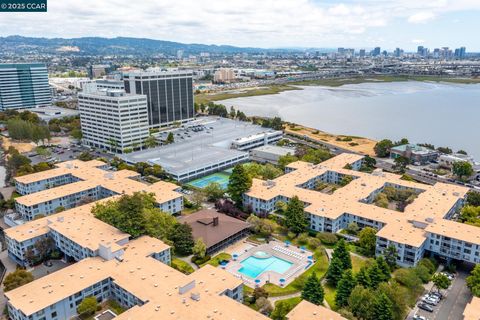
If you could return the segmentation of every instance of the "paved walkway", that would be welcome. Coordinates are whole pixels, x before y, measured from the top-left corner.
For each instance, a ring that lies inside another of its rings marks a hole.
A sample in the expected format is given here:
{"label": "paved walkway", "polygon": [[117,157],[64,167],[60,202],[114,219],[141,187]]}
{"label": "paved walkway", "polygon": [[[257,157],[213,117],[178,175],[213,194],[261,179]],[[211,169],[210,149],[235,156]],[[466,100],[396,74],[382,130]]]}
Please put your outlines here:
{"label": "paved walkway", "polygon": [[174,257],[185,262],[189,264],[194,270],[198,270],[199,268],[195,263],[191,262],[191,258],[194,256],[192,255],[185,257]]}
{"label": "paved walkway", "polygon": [[[5,276],[10,273],[16,270],[16,264],[11,261],[8,257],[8,253],[5,249],[4,251],[0,252],[0,259],[3,263],[6,269],[6,271]],[[6,305],[7,300],[6,299],[4,295],[3,286],[3,282],[0,286],[0,310],[3,311]]]}

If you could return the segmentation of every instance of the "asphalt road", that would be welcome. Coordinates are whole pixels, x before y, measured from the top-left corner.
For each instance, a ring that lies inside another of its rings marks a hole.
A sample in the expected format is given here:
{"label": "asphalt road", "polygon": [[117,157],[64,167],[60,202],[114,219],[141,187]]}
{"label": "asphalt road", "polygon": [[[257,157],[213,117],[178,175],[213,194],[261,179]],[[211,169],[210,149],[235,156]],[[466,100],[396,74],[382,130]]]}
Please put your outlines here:
{"label": "asphalt road", "polygon": [[468,275],[468,273],[464,271],[458,271],[455,279],[450,287],[446,292],[446,296],[438,305],[433,307],[434,311],[433,313],[418,309],[417,314],[425,317],[430,320],[459,320],[463,319],[463,312],[466,306],[471,299],[472,295],[466,285],[465,279]]}

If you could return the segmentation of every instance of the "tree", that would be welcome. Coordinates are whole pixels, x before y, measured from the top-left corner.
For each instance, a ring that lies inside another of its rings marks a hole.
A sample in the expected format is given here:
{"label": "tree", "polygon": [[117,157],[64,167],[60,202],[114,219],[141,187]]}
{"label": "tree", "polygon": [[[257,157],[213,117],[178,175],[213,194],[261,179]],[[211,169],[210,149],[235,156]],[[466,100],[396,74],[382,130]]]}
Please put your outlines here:
{"label": "tree", "polygon": [[169,132],[166,139],[166,143],[169,144],[173,143],[175,138],[174,137],[173,133],[171,132]]}
{"label": "tree", "polygon": [[466,161],[458,161],[453,163],[452,172],[461,179],[465,178],[469,178],[474,172],[472,165],[472,164]]}
{"label": "tree", "polygon": [[216,182],[212,182],[207,185],[203,190],[206,196],[208,201],[214,202],[222,198],[224,194],[224,191],[220,184]]}
{"label": "tree", "polygon": [[327,270],[326,277],[327,280],[331,285],[336,286],[339,281],[341,280],[344,270],[342,261],[337,257],[333,257]]}
{"label": "tree", "polygon": [[192,254],[194,245],[195,245],[194,240],[192,234],[192,228],[188,224],[184,223],[185,224],[177,224],[173,232],[169,238],[173,242],[176,253],[180,255],[185,256]]}
{"label": "tree", "polygon": [[251,227],[255,233],[259,234],[265,237],[270,237],[273,232],[274,232],[276,224],[272,221],[268,219],[263,219],[253,214],[252,214],[247,218],[247,222],[251,225]]}
{"label": "tree", "polygon": [[54,209],[55,213],[59,213],[65,211],[66,209],[65,207],[61,206],[58,207]]}
{"label": "tree", "polygon": [[49,254],[55,249],[55,243],[53,239],[49,237],[47,237],[39,240],[35,242],[34,247],[37,253],[37,254],[42,261],[46,259]]}
{"label": "tree", "polygon": [[195,257],[201,258],[202,259],[205,257],[207,248],[202,238],[198,238],[195,242],[195,243],[192,250]]}
{"label": "tree", "polygon": [[452,154],[453,152],[451,148],[447,147],[438,147],[437,150],[438,151],[441,153],[448,154]]}
{"label": "tree", "polygon": [[337,243],[334,249],[332,256],[332,258],[336,258],[335,257],[339,258],[342,264],[342,268],[343,270],[350,269],[352,268],[352,264],[350,254],[348,250],[347,249],[346,243],[344,239],[340,239]]}
{"label": "tree", "polygon": [[376,288],[380,283],[384,281],[384,276],[378,265],[376,261],[373,261],[371,265],[367,268],[368,275],[370,280],[370,283],[372,288]]}
{"label": "tree", "polygon": [[399,156],[394,159],[394,167],[393,165],[394,170],[398,172],[399,173],[404,173],[407,167],[410,163],[410,160],[407,158],[403,156]]}
{"label": "tree", "polygon": [[309,224],[306,215],[304,211],[304,206],[303,202],[299,200],[298,196],[293,196],[288,203],[285,212],[285,223],[289,230],[297,234],[301,233],[307,230]]}
{"label": "tree", "polygon": [[480,215],[480,207],[478,206],[474,206],[468,205],[464,207],[463,207],[461,211],[460,217],[461,221],[466,223],[469,224],[476,225],[480,222],[478,218]]}
{"label": "tree", "polygon": [[376,262],[380,271],[381,271],[382,277],[382,281],[389,281],[389,280],[391,277],[391,271],[389,266],[383,256],[379,256],[376,258]]}
{"label": "tree", "polygon": [[383,293],[380,293],[376,298],[373,304],[373,318],[377,320],[394,320],[393,309],[393,305],[389,298]]}
{"label": "tree", "polygon": [[360,231],[359,234],[359,239],[358,243],[360,247],[362,247],[365,251],[366,255],[371,256],[375,255],[376,241],[376,234],[377,230],[373,228],[369,227],[366,227]]}
{"label": "tree", "polygon": [[373,316],[373,303],[375,299],[375,296],[371,289],[364,287],[358,284],[352,291],[348,300],[348,304],[350,309],[355,317],[362,320],[373,319],[372,314]]}
{"label": "tree", "polygon": [[350,295],[356,284],[356,282],[350,269],[347,269],[343,274],[341,280],[338,282],[337,287],[337,291],[335,297],[335,302],[337,307],[343,307],[347,305],[348,303],[348,299]]}
{"label": "tree", "polygon": [[273,308],[270,302],[267,298],[263,297],[257,298],[255,304],[258,309],[258,310],[260,313],[269,314],[273,309]]}
{"label": "tree", "polygon": [[472,271],[470,275],[466,279],[467,286],[475,297],[480,297],[480,264],[477,264]]}
{"label": "tree", "polygon": [[77,313],[80,315],[93,315],[96,311],[98,307],[98,303],[95,297],[94,296],[91,296],[84,298],[78,306],[77,309]]}
{"label": "tree", "polygon": [[307,280],[301,294],[302,299],[306,300],[314,304],[319,305],[323,303],[324,295],[324,291],[319,278],[317,277],[315,272],[313,272],[309,278]]}
{"label": "tree", "polygon": [[33,274],[23,269],[17,269],[6,276],[3,283],[4,285],[4,291],[6,292],[14,289],[24,285],[34,280]]}
{"label": "tree", "polygon": [[438,290],[442,289],[446,289],[450,286],[451,282],[446,275],[441,273],[436,273],[432,278],[432,282],[434,283]]}
{"label": "tree", "polygon": [[408,304],[409,299],[409,294],[408,290],[397,283],[398,282],[392,281],[394,282],[388,283],[384,282],[379,285],[376,291],[376,295],[385,294],[392,303],[393,318],[396,320],[403,320],[406,318],[406,314],[409,307]]}
{"label": "tree", "polygon": [[264,288],[260,287],[256,287],[253,292],[253,296],[255,300],[256,300],[262,297],[264,298],[268,298],[269,294]]}
{"label": "tree", "polygon": [[[155,195],[152,193],[140,192],[136,192],[132,195],[123,194],[119,199],[114,201],[112,200],[96,204],[93,208],[92,211],[95,217],[115,227],[123,232],[130,234],[133,238],[146,234],[147,211],[155,210]],[[158,208],[156,212],[161,212]]]}
{"label": "tree", "polygon": [[346,231],[350,234],[354,235],[357,234],[360,229],[357,223],[356,222],[353,222],[349,223],[346,229]]}
{"label": "tree", "polygon": [[70,134],[74,139],[81,140],[83,136],[83,134],[81,130],[82,129],[76,128],[74,129],[70,132]]}
{"label": "tree", "polygon": [[388,139],[384,139],[384,140],[379,141],[374,147],[375,154],[379,157],[386,157],[390,154],[390,150],[393,146],[393,145],[392,141]]}
{"label": "tree", "polygon": [[383,253],[385,258],[386,263],[388,264],[391,269],[393,269],[396,267],[396,263],[398,258],[398,255],[396,247],[394,245],[390,244],[384,251]]}
{"label": "tree", "polygon": [[291,163],[299,160],[295,155],[291,155],[290,153],[287,154],[279,157],[278,161],[278,165],[279,165],[281,169],[285,169],[286,166]]}
{"label": "tree", "polygon": [[77,156],[77,160],[78,159],[82,161],[89,161],[94,159],[94,157],[87,151],[85,151],[81,153]]}
{"label": "tree", "polygon": [[168,243],[169,236],[173,233],[178,222],[176,218],[170,214],[161,211],[157,208],[149,209],[144,209],[145,221],[145,232],[150,236],[161,240]]}
{"label": "tree", "polygon": [[147,148],[152,148],[156,146],[157,145],[157,141],[155,137],[151,135],[145,139],[144,144]]}
{"label": "tree", "polygon": [[243,164],[237,164],[234,168],[230,177],[228,186],[227,190],[231,198],[235,203],[237,207],[241,207],[243,202],[243,194],[249,190],[252,184],[252,182],[245,170]]}
{"label": "tree", "polygon": [[363,286],[364,288],[368,288],[371,287],[371,283],[367,267],[366,266],[362,266],[356,275],[356,278],[357,284]]}
{"label": "tree", "polygon": [[406,287],[411,290],[416,290],[421,287],[422,282],[417,275],[414,269],[400,269],[395,272],[395,280]]}
{"label": "tree", "polygon": [[288,302],[280,300],[276,303],[275,304],[275,308],[271,314],[270,317],[274,320],[284,320],[286,319],[286,315],[289,313],[292,308]]}
{"label": "tree", "polygon": [[470,191],[467,193],[467,197],[466,202],[468,205],[475,206],[480,206],[480,192],[474,191]]}

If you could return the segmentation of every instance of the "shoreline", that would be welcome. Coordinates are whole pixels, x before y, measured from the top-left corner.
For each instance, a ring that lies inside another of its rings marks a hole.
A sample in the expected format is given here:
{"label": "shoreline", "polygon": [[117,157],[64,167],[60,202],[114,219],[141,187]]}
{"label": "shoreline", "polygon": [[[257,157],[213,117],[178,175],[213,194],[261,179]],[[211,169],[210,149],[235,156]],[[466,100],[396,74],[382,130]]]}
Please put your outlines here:
{"label": "shoreline", "polygon": [[212,93],[202,93],[194,95],[194,101],[199,104],[231,99],[237,98],[277,94],[287,91],[296,90],[303,90],[300,86],[315,86],[338,87],[351,84],[374,83],[381,83],[404,82],[408,81],[429,82],[453,84],[480,84],[480,78],[465,78],[436,76],[372,76],[368,77],[339,78],[297,81],[284,84],[277,84],[247,88],[223,91]]}

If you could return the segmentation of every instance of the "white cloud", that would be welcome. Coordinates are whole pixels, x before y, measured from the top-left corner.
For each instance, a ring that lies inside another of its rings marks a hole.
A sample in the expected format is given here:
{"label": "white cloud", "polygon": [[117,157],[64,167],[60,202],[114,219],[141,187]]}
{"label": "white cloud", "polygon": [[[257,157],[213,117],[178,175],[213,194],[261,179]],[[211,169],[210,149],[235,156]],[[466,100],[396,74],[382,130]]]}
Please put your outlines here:
{"label": "white cloud", "polygon": [[414,44],[424,44],[425,42],[425,40],[421,39],[413,39],[411,42]]}
{"label": "white cloud", "polygon": [[48,13],[0,13],[0,36],[16,34],[31,36],[58,37],[103,36],[113,37],[118,36],[146,37],[150,38],[184,42],[227,44],[246,46],[277,47],[282,46],[325,46],[335,44],[341,45],[342,41],[351,40],[353,34],[363,34],[378,38],[377,31],[390,27],[395,21],[407,21],[413,23],[424,23],[449,12],[463,10],[480,10],[480,0],[431,0],[427,1],[409,0],[347,0],[336,3],[313,0],[211,0],[207,2],[195,0],[144,0],[140,1],[122,0],[48,0]]}
{"label": "white cloud", "polygon": [[416,24],[425,23],[435,18],[435,14],[431,12],[427,12],[425,11],[423,12],[419,12],[412,15],[408,18],[408,22]]}

